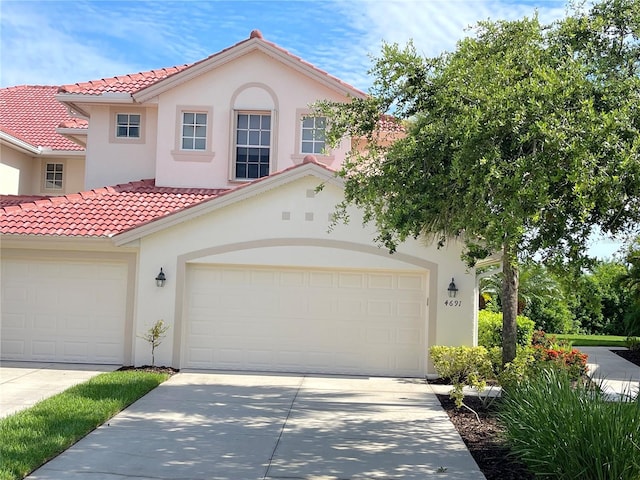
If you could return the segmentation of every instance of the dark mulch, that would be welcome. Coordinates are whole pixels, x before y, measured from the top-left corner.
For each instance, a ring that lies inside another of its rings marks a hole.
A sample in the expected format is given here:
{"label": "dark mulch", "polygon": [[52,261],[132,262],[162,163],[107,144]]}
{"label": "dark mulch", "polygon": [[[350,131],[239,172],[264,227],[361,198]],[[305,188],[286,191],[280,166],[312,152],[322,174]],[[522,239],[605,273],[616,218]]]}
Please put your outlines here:
{"label": "dark mulch", "polygon": [[640,350],[633,351],[627,350],[612,350],[614,353],[638,366],[640,366]]}
{"label": "dark mulch", "polygon": [[117,370],[123,371],[128,370],[136,370],[143,371],[151,373],[163,373],[167,374],[171,376],[179,372],[179,370],[174,368],[165,366],[160,366],[145,365],[141,366],[123,366]]}
{"label": "dark mulch", "polygon": [[526,466],[510,455],[510,451],[504,439],[504,428],[496,417],[495,411],[491,409],[486,410],[478,397],[465,397],[465,404],[474,409],[480,417],[480,423],[472,412],[465,408],[458,409],[448,395],[437,395],[440,402],[465,443],[474,459],[485,476],[487,480],[534,480],[534,476]]}

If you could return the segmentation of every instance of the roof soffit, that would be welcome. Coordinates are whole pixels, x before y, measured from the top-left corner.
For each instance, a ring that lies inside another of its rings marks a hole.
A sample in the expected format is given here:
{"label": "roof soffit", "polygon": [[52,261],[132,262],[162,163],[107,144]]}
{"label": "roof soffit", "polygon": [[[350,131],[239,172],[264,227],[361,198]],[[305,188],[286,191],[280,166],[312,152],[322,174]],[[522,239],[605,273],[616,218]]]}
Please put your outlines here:
{"label": "roof soffit", "polygon": [[325,184],[332,184],[340,188],[344,188],[344,183],[340,178],[336,177],[335,172],[315,163],[307,163],[293,168],[287,171],[260,179],[251,183],[242,186],[223,194],[167,216],[159,218],[136,228],[123,232],[112,237],[115,246],[122,246],[151,234],[156,233],[189,220],[202,216],[231,205],[309,176],[314,177]]}

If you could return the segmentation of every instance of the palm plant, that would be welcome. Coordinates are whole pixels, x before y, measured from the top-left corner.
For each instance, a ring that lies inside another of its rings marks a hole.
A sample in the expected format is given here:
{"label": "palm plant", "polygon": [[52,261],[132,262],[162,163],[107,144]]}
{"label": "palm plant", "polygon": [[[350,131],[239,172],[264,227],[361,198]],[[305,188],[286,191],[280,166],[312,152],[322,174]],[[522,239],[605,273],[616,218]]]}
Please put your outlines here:
{"label": "palm plant", "polygon": [[[520,266],[520,273],[518,297],[518,314],[522,313],[526,306],[536,301],[544,302],[551,297],[562,295],[559,284],[543,265],[532,261],[529,261]],[[503,276],[501,272],[484,278],[480,282],[480,293],[486,299],[490,299],[490,302],[496,305],[500,305],[500,297],[502,289]]]}

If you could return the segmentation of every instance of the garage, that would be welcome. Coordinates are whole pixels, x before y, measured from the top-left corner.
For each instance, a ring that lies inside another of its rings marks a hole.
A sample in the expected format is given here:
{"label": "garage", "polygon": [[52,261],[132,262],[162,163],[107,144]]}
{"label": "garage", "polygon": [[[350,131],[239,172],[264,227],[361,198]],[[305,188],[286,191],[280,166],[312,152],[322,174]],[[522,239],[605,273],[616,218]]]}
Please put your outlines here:
{"label": "garage", "polygon": [[185,340],[182,365],[188,368],[319,373],[366,374],[400,376],[420,376],[424,374],[426,351],[428,271],[346,270],[189,264],[187,268]]}
{"label": "garage", "polygon": [[1,289],[2,297],[1,352],[2,360],[41,361],[113,364],[122,364],[124,357],[127,284],[127,265],[123,263],[99,261],[72,261],[38,260],[22,258],[4,258],[2,263]]}

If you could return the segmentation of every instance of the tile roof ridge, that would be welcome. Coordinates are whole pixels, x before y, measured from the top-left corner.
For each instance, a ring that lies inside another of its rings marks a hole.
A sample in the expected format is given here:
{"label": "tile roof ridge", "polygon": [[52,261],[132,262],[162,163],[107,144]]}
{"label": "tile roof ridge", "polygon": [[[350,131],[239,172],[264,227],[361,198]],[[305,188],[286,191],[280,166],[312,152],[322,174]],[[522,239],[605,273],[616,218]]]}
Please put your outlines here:
{"label": "tile roof ridge", "polygon": [[44,85],[36,84],[38,85],[32,84],[22,84],[18,85],[14,85],[0,88],[0,90],[16,90],[21,89],[19,90],[26,89],[50,89],[59,88],[59,86],[57,85]]}

